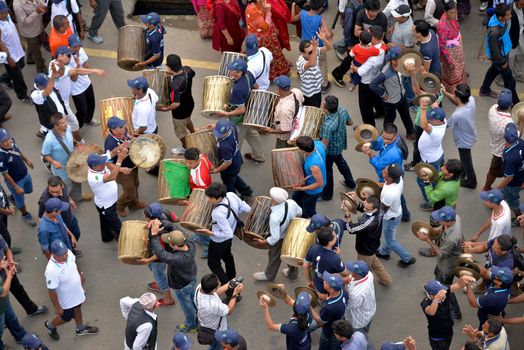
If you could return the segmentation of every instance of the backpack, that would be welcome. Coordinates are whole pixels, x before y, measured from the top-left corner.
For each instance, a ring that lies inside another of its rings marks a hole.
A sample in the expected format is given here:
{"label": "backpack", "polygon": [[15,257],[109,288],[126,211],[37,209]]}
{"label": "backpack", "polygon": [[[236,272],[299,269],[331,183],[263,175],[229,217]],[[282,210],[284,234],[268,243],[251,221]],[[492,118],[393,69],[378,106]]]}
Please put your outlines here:
{"label": "backpack", "polygon": [[404,139],[403,138],[399,136],[399,140],[397,143],[397,148],[400,150],[402,157],[403,160],[407,160],[409,155],[409,151],[408,146]]}

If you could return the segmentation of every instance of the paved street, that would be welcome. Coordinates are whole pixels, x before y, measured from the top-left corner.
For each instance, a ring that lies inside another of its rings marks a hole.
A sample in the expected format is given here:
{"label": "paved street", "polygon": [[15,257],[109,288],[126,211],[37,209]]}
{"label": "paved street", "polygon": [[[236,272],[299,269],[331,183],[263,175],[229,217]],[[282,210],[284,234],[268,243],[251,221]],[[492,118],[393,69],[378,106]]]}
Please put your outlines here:
{"label": "paved street", "polygon": [[[28,318],[12,296],[11,301],[25,328],[40,335],[51,349],[122,349],[125,323],[119,309],[119,298],[126,296],[137,297],[146,291],[146,283],[152,281],[152,275],[146,267],[125,265],[117,261],[117,243],[101,243],[97,213],[93,202],[79,204],[76,211],[82,232],[79,247],[85,255],[77,261],[88,279],[85,285],[87,296],[83,309],[85,321],[100,328],[100,333],[93,337],[75,337],[73,323],[58,328],[61,340],[57,343],[49,338],[43,326],[46,316]],[[387,288],[376,283],[377,311],[370,333],[371,340],[379,347],[385,341],[399,341],[409,335],[415,336],[420,349],[429,349],[425,317],[419,305],[424,295],[422,284],[433,277],[434,259],[419,257],[416,250],[425,245],[411,234],[410,223],[402,223],[398,235],[400,242],[417,256],[417,263],[406,269],[398,268],[396,255],[385,264],[394,279],[393,285]],[[285,349],[285,336],[267,331],[256,297],[256,291],[265,289],[266,283],[253,282],[252,273],[263,270],[267,261],[266,251],[254,249],[235,239],[233,246],[238,274],[245,277],[244,298],[228,319],[230,327],[237,329],[246,339],[250,349]],[[183,17],[166,19],[165,55],[177,52],[182,58],[183,64],[192,64],[197,73],[192,87],[196,106],[193,116],[195,126],[203,127],[213,121],[200,116],[203,77],[215,74],[220,55],[211,49],[211,41],[200,39],[195,17]],[[86,39],[85,47],[90,49],[90,67],[105,68],[109,73],[107,78],[92,77],[97,99],[131,95],[125,81],[140,74],[121,70],[116,64],[117,33],[109,15],[100,32],[105,41],[98,46]],[[17,140],[22,150],[35,164],[35,169],[31,171],[34,183],[34,193],[28,196],[28,208],[35,215],[37,211],[37,201],[46,184],[47,174],[39,162],[41,140],[35,137],[39,122],[34,107],[17,102],[13,90],[8,91],[14,102],[11,112],[15,118],[3,124]],[[18,212],[8,220],[14,245],[24,248],[23,253],[17,256],[25,269],[19,277],[36,304],[51,305],[43,276],[46,260],[40,252],[35,229],[28,228]],[[470,84],[477,93],[489,64],[479,62],[478,53],[484,30],[481,24],[483,17],[478,17],[478,2],[472,2],[472,13],[461,25],[465,44],[466,68],[470,75]],[[496,100],[477,97],[477,124],[479,141],[472,150],[480,188],[483,183],[490,159],[487,111]],[[489,215],[479,198],[479,191],[461,189],[457,209],[463,220],[465,238],[469,238]],[[272,184],[270,154],[275,138],[262,135],[267,162],[263,164],[255,164],[245,160],[241,175],[259,195],[267,195]],[[159,326],[158,349],[170,349],[175,326],[183,321],[182,311],[178,306],[159,309]],[[375,179],[375,174],[364,155],[354,151],[355,140],[350,130],[346,158],[355,177],[367,177]],[[407,173],[405,181],[405,194],[413,220],[428,220],[428,214],[417,209],[421,197],[413,173]],[[463,294],[458,295],[464,319],[456,325],[452,349],[459,349],[466,339],[460,332],[465,324],[477,325],[476,311],[471,308]],[[350,93],[333,85],[329,93],[339,97],[342,106],[347,107],[356,124],[361,123],[357,100],[357,92]],[[168,151],[179,144],[173,133],[170,113],[158,112],[159,133],[166,142]],[[143,200],[156,201],[157,178],[140,171],[140,195]],[[319,203],[316,210],[332,218],[343,217],[337,200]],[[293,311],[279,300],[271,311],[274,322],[287,322]],[[521,350],[524,337],[521,326],[508,326],[511,348]],[[85,126],[81,132],[87,141],[103,145],[100,127]],[[345,236],[342,246],[344,261],[356,258],[353,237]],[[452,135],[448,132],[445,139],[446,158],[459,158],[453,143]],[[276,281],[285,283],[288,292],[305,283],[302,273],[296,283],[288,283],[280,273]],[[291,52],[283,52],[293,64],[298,56],[298,40],[293,38]],[[31,86],[36,66],[26,66],[24,73],[27,85]],[[209,271],[205,260],[198,259],[198,278]],[[521,315],[524,307],[517,305],[505,309],[512,316]],[[84,16],[90,24],[92,14],[88,2],[84,1]],[[339,62],[334,53],[330,53],[328,59],[330,70]],[[12,346],[17,345],[7,330],[4,334],[4,342]],[[327,13],[326,20],[330,25],[336,10],[334,4]],[[339,173],[335,170],[335,193],[344,190],[338,181]],[[142,213],[135,210],[127,219],[142,219]],[[317,348],[320,333],[316,331],[313,335],[313,348]],[[196,341],[196,333],[191,333],[195,349],[204,349]],[[453,106],[449,101],[444,101],[446,112],[451,113]],[[168,208],[180,216],[183,208],[174,206]],[[521,229],[514,229],[514,233],[522,244]],[[336,25],[335,40],[341,37],[340,25]],[[524,85],[519,83],[517,89],[523,99]],[[299,87],[295,72],[292,82],[294,87]],[[405,132],[398,121],[399,130],[404,137]],[[124,0],[128,8],[131,0]],[[294,27],[290,27],[290,33],[294,34]],[[51,307],[49,318],[54,315]]]}

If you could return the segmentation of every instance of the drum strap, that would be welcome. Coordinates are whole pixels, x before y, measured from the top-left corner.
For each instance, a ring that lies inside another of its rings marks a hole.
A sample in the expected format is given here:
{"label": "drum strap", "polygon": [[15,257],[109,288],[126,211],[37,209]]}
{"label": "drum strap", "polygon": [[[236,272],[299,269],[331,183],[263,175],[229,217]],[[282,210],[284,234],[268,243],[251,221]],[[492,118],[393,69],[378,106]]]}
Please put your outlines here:
{"label": "drum strap", "polygon": [[53,128],[52,130],[53,134],[61,146],[67,154],[69,157],[71,154],[72,153],[64,143],[62,139],[62,136],[61,138]]}
{"label": "drum strap", "polygon": [[279,227],[282,227],[286,220],[287,220],[288,212],[288,203],[287,201],[283,204],[285,204],[285,210],[283,218],[279,225]]}
{"label": "drum strap", "polygon": [[265,67],[266,62],[266,58],[264,53],[262,50],[260,51],[263,57],[263,66],[262,70],[259,75],[255,78],[255,81],[258,80],[265,71],[266,65]]}
{"label": "drum strap", "polygon": [[[199,287],[196,291],[195,304],[195,305],[198,311],[198,309],[198,294],[202,292],[201,291]],[[220,317],[219,323],[217,328],[216,330],[220,329],[221,324],[223,317]],[[200,321],[198,316],[198,312],[197,313],[197,320],[200,325]]]}

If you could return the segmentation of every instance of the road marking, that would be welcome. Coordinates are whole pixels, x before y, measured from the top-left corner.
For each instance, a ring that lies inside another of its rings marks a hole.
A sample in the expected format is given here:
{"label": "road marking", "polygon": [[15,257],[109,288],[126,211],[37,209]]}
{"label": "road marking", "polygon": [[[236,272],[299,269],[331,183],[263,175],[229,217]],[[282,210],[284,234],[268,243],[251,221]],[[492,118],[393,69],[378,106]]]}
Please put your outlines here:
{"label": "road marking", "polygon": [[[217,71],[219,67],[219,63],[210,61],[198,60],[183,58],[181,58],[185,65],[187,65],[193,68]],[[87,48],[83,48],[89,56],[112,59],[117,60],[117,52],[115,51],[101,49]],[[472,88],[471,91],[472,96],[479,96],[479,88]],[[298,78],[297,70],[292,70],[290,76],[292,78]],[[519,98],[524,100],[524,93],[519,93]],[[343,79],[347,82],[349,81],[346,75]],[[331,73],[328,78],[332,79]]]}

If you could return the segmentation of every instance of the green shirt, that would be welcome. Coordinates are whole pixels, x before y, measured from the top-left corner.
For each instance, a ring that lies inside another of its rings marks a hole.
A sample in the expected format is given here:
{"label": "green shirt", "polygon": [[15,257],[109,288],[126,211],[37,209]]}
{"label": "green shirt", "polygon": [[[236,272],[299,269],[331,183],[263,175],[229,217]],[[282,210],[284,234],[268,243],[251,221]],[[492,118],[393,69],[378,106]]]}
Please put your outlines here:
{"label": "green shirt", "polygon": [[439,173],[439,179],[436,186],[429,184],[425,186],[425,192],[430,202],[431,206],[438,202],[444,200],[447,206],[455,207],[457,200],[460,188],[460,179],[450,180],[446,180],[442,178],[442,173]]}
{"label": "green shirt", "polygon": [[[0,297],[0,315],[3,315],[6,311],[9,305],[9,293],[4,297]],[[4,279],[0,274],[0,293],[1,295],[4,291],[3,285],[4,281]]]}

